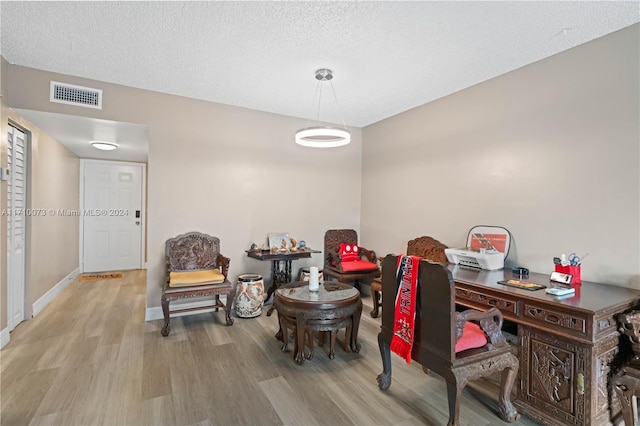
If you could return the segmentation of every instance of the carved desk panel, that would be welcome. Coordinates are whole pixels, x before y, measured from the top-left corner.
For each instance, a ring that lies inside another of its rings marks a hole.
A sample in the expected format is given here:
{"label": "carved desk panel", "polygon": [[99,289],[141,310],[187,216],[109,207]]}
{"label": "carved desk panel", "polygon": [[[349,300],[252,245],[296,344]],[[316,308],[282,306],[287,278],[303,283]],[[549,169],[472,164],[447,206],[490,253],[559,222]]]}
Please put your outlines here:
{"label": "carved desk panel", "polygon": [[[520,376],[518,399],[514,403],[522,413],[543,424],[564,425],[604,425],[610,423],[609,397],[607,387],[607,380],[610,362],[618,350],[618,337],[614,315],[637,305],[640,300],[640,291],[622,287],[586,282],[577,287],[574,296],[560,298],[546,294],[544,290],[530,291],[501,285],[496,282],[513,278],[511,271],[483,271],[449,265],[456,285],[456,303],[466,307],[483,309],[487,306],[494,306],[501,310],[506,320],[514,322],[518,325]],[[532,273],[527,281],[550,286],[548,275]]]}

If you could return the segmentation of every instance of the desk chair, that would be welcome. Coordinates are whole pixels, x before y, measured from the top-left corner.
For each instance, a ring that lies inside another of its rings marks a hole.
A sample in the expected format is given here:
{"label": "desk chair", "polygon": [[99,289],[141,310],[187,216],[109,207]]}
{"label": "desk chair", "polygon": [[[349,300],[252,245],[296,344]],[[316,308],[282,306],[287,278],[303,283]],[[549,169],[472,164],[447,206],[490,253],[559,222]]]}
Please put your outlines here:
{"label": "desk chair", "polygon": [[[496,307],[483,312],[471,309],[461,312],[455,311],[455,286],[450,272],[441,264],[420,260],[413,345],[410,358],[421,364],[425,371],[432,370],[446,380],[449,410],[449,426],[458,425],[461,394],[468,381],[502,372],[498,403],[499,416],[506,422],[513,422],[519,415],[510,400],[511,392],[519,367],[518,359],[510,352],[510,347],[501,331],[503,320],[501,312]],[[395,302],[399,284],[396,276],[398,256],[388,255],[383,261],[382,287],[385,294],[381,331],[377,337],[383,364],[383,371],[377,378],[380,390],[387,390],[391,384],[391,371],[390,346],[394,331]]]}
{"label": "desk chair", "polygon": [[[447,265],[448,263],[444,250],[448,247],[432,237],[426,236],[422,236],[409,241],[407,247],[406,255],[417,256],[430,261]],[[376,318],[379,316],[379,312],[382,302],[382,284],[380,278],[375,278],[371,285],[371,291],[373,302],[373,308],[370,313],[371,317]],[[378,260],[382,263],[382,257]]]}

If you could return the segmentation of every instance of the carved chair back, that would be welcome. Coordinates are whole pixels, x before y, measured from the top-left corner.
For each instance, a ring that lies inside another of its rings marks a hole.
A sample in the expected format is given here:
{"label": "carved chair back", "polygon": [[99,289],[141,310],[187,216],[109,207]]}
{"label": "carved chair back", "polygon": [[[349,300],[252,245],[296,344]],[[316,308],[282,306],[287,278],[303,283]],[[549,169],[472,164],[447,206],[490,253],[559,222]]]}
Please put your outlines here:
{"label": "carved chair back", "polygon": [[[190,232],[167,240],[165,244],[165,251],[167,271],[184,271],[206,269],[216,269],[219,267],[220,243],[219,238],[198,232]],[[222,274],[227,277],[227,271],[223,269]]]}
{"label": "carved chair back", "polygon": [[332,253],[337,253],[341,243],[354,244],[358,244],[358,237],[356,231],[352,229],[341,229],[337,230],[329,230],[325,232],[324,243],[324,264],[329,266]]}
{"label": "carved chair back", "polygon": [[437,263],[447,264],[448,262],[444,250],[448,247],[432,237],[427,236],[423,236],[409,241],[407,247],[407,255],[417,256]]}
{"label": "carved chair back", "polygon": [[[426,236],[422,236],[409,241],[407,245],[406,255],[416,256],[430,261],[444,264],[448,264],[444,250],[444,249],[448,247],[432,237]],[[373,303],[373,308],[370,314],[374,319],[378,317],[381,304],[382,292],[381,279],[376,279],[372,284],[371,288]],[[377,259],[382,266],[383,256]]]}

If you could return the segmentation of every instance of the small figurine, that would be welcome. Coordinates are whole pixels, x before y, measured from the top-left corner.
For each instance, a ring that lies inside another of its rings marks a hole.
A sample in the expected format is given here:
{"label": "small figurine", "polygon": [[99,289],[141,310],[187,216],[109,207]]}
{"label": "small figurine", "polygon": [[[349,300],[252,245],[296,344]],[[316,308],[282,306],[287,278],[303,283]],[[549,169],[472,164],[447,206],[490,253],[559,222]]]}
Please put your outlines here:
{"label": "small figurine", "polygon": [[258,247],[257,245],[258,244],[252,243],[250,247],[251,252],[252,251],[256,251]]}
{"label": "small figurine", "polygon": [[281,251],[286,251],[287,249],[287,242],[284,238],[281,243]]}
{"label": "small figurine", "polygon": [[290,239],[291,247],[293,248],[297,247],[297,242],[294,238],[290,237]]}
{"label": "small figurine", "polygon": [[306,248],[306,242],[303,240],[302,239],[299,243],[299,247],[302,249]]}

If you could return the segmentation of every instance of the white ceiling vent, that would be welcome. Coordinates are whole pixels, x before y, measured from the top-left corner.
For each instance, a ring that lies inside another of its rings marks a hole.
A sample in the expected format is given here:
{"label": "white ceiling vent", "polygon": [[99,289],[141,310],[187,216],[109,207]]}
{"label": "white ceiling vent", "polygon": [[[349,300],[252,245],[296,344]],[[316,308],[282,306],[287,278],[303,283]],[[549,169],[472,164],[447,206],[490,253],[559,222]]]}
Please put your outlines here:
{"label": "white ceiling vent", "polygon": [[97,109],[102,109],[102,90],[51,81],[50,94],[50,101],[52,102],[61,103],[85,107]]}

